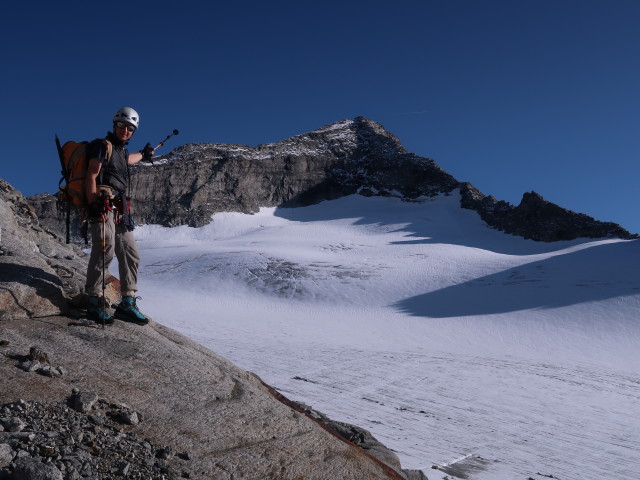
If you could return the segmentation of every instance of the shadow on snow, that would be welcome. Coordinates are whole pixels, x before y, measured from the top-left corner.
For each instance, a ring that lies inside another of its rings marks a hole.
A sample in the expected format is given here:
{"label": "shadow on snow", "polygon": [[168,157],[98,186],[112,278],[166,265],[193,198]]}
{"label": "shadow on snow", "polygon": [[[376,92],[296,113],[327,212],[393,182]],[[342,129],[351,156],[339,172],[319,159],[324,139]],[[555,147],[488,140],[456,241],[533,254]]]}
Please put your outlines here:
{"label": "shadow on snow", "polygon": [[513,268],[505,271],[406,299],[391,305],[396,309],[413,316],[444,318],[498,314],[535,309],[548,309],[635,295],[640,296],[640,241],[635,241],[597,245],[577,251],[559,255]]}
{"label": "shadow on snow", "polygon": [[409,202],[387,197],[366,197],[358,195],[352,195],[302,208],[276,208],[274,215],[291,221],[306,222],[334,221],[352,219],[352,225],[388,227],[387,233],[404,232],[407,239],[390,243],[394,245],[447,244],[480,249],[506,255],[531,255],[554,252],[573,246],[595,241],[592,239],[582,239],[558,242],[539,242],[508,234],[488,227],[476,211],[461,208],[460,203],[460,194],[455,193],[417,202]]}
{"label": "shadow on snow", "polygon": [[[558,252],[555,256],[523,265],[501,272],[409,298],[393,304],[396,309],[414,316],[443,318],[506,313],[532,309],[553,308],[640,294],[640,240],[633,241],[588,245],[598,239],[579,239],[571,241],[546,243],[523,239],[488,228],[475,211],[462,209],[459,205],[459,195],[453,194],[418,203],[407,203],[394,198],[350,196],[304,208],[277,208],[274,215],[291,221],[306,222],[341,220],[351,219],[353,225],[373,225],[389,229],[385,232],[405,232],[408,240],[394,241],[390,245],[448,244],[480,249],[500,254],[528,256]],[[585,245],[582,250],[561,252],[567,248]]]}

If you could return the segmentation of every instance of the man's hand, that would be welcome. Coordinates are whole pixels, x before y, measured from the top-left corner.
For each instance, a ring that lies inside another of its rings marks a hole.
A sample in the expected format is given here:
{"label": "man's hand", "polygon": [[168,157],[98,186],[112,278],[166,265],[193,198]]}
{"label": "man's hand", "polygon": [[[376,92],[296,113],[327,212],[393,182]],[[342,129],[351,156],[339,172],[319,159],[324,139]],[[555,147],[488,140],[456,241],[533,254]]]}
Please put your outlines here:
{"label": "man's hand", "polygon": [[142,161],[150,161],[154,153],[154,149],[151,145],[150,143],[147,143],[143,149],[139,152],[142,154]]}
{"label": "man's hand", "polygon": [[99,220],[104,222],[106,219],[106,214],[103,201],[100,197],[98,200],[94,202],[87,205],[87,209],[89,217],[95,221]]}

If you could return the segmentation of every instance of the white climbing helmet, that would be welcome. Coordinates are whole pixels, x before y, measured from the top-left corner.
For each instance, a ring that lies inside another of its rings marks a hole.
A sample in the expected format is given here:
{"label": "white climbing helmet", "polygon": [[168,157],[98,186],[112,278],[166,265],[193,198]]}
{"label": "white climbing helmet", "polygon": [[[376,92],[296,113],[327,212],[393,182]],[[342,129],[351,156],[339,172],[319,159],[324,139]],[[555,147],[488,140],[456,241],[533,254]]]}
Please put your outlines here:
{"label": "white climbing helmet", "polygon": [[129,107],[123,107],[116,112],[113,118],[113,123],[120,122],[126,122],[131,124],[137,129],[139,125],[139,116],[137,112],[133,108]]}

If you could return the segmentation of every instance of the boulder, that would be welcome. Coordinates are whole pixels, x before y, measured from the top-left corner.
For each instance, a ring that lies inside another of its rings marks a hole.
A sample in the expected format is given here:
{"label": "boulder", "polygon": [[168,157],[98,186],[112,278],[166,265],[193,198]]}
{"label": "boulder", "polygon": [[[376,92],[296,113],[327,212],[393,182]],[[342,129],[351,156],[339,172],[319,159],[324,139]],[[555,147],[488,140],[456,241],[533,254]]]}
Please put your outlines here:
{"label": "boulder", "polygon": [[56,314],[66,311],[68,298],[81,293],[84,288],[88,256],[76,245],[67,245],[59,234],[41,224],[34,207],[28,203],[24,196],[5,181],[0,178],[0,314],[12,318],[38,317]]}
{"label": "boulder", "polygon": [[14,456],[12,448],[8,444],[4,443],[0,443],[0,468],[3,468],[9,465],[9,463],[13,460]]}
{"label": "boulder", "polygon": [[14,468],[13,479],[16,480],[64,480],[64,477],[61,471],[55,466],[49,463],[43,463],[37,460],[29,458],[19,460]]}

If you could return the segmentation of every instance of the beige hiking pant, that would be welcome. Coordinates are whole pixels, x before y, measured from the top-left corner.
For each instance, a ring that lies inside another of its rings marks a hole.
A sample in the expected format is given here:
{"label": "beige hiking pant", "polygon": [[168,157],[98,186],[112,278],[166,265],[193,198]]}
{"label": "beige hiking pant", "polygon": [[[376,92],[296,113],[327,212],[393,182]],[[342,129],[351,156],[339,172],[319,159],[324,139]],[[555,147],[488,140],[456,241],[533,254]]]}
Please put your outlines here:
{"label": "beige hiking pant", "polygon": [[92,241],[92,246],[87,273],[86,293],[93,296],[102,296],[103,274],[103,255],[102,248],[104,231],[105,248],[104,259],[104,272],[108,277],[108,268],[115,255],[117,256],[122,295],[133,296],[137,290],[138,269],[140,258],[133,233],[127,230],[123,223],[115,224],[113,212],[109,212],[105,222],[93,222],[89,224]]}

